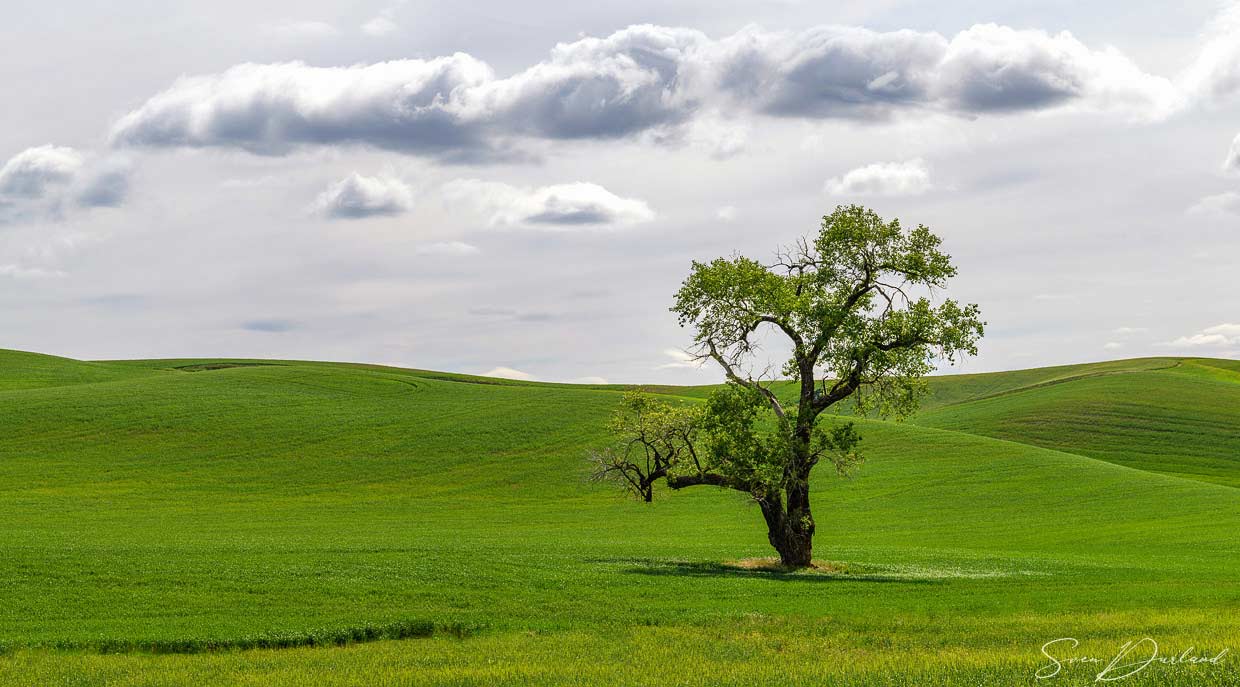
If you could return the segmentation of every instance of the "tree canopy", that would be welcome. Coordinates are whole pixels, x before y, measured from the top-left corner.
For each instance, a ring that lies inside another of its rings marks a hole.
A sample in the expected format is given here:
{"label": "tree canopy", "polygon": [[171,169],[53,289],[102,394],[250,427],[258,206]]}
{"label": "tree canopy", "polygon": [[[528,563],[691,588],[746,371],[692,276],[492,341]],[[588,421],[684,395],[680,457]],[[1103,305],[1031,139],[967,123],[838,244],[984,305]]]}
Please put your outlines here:
{"label": "tree canopy", "polygon": [[[770,265],[740,256],[693,263],[672,307],[681,325],[695,330],[692,352],[701,360],[721,365],[728,382],[698,408],[680,407],[637,394],[627,395],[612,425],[622,444],[595,456],[599,476],[619,479],[648,501],[659,478],[674,490],[705,483],[749,493],[762,509],[771,542],[787,566],[810,565],[814,524],[809,505],[809,474],[825,458],[843,473],[860,463],[856,427],[849,421],[818,422],[823,412],[848,399],[853,412],[902,417],[915,410],[925,388],[924,379],[940,359],[953,363],[964,355],[975,355],[984,328],[977,305],[936,298],[956,272],[938,237],[922,224],[908,230],[897,220],[886,221],[865,207],[843,205],[822,219],[820,232],[778,252]],[[759,355],[756,337],[764,327],[786,337],[792,353],[776,374],[754,371]],[[793,380],[791,393],[781,394],[774,384],[778,378]]]}

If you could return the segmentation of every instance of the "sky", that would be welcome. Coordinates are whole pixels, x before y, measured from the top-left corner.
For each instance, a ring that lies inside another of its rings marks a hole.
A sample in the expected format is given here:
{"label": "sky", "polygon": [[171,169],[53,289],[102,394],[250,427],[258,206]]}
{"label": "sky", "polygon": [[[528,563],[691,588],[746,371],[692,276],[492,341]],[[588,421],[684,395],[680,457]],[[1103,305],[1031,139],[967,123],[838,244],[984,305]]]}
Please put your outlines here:
{"label": "sky", "polygon": [[243,357],[352,361],[550,381],[708,384],[722,374],[685,360],[692,337],[667,310],[692,261],[738,254],[766,261],[840,204],[858,203],[941,235],[960,272],[946,296],[979,304],[988,327],[977,357],[942,371],[979,372],[1142,356],[1240,356],[1240,2],[1021,2],[656,2],[593,3],[501,2],[33,2],[9,0],[0,10],[0,84],[0,346],[80,358]]}

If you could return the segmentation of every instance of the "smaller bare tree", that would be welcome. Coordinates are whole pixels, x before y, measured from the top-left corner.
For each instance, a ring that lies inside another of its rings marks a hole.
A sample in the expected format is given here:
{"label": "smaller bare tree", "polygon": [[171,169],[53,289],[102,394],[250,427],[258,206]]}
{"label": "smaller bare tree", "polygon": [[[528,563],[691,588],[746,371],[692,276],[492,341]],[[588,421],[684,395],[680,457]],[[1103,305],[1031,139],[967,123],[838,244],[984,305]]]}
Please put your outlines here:
{"label": "smaller bare tree", "polygon": [[702,408],[658,401],[638,390],[626,393],[609,425],[610,432],[622,439],[615,445],[591,452],[590,458],[594,466],[592,480],[617,482],[628,491],[647,502],[653,500],[653,486],[656,480],[667,477],[672,467],[684,463],[696,466],[697,471],[703,471],[695,446],[702,418]]}

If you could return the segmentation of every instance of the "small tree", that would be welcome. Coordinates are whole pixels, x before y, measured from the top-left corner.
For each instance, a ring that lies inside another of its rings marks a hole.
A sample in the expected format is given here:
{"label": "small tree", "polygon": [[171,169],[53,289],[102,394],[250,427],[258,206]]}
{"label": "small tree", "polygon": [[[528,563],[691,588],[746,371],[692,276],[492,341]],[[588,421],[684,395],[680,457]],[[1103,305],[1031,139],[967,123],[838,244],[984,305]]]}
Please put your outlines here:
{"label": "small tree", "polygon": [[[773,266],[742,257],[694,263],[672,306],[682,326],[693,326],[696,356],[720,364],[728,381],[699,408],[678,407],[637,394],[627,395],[611,427],[623,439],[618,447],[595,454],[596,476],[616,478],[649,502],[655,482],[662,478],[671,489],[710,484],[747,493],[759,505],[768,529],[768,538],[786,567],[811,566],[815,523],[811,512],[809,476],[824,458],[844,474],[862,460],[856,448],[860,439],[851,421],[818,422],[825,411],[848,399],[857,412],[901,417],[915,410],[936,358],[953,362],[962,354],[975,355],[983,327],[977,305],[962,306],[950,298],[935,306],[929,297],[957,273],[948,255],[939,250],[940,239],[921,225],[909,231],[863,207],[846,205],[823,218],[819,234],[779,253]],[[792,350],[781,375],[792,380],[785,395],[766,375],[754,375],[757,331],[767,327],[786,338]]]}

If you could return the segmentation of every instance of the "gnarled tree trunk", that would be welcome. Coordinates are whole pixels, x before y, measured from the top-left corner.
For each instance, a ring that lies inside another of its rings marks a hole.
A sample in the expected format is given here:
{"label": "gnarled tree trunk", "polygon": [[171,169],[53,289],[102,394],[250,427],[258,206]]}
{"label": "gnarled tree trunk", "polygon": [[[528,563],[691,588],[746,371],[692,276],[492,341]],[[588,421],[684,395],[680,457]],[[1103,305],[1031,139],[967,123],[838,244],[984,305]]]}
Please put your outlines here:
{"label": "gnarled tree trunk", "polygon": [[802,568],[812,566],[812,541],[815,528],[810,508],[808,484],[808,480],[796,480],[787,490],[787,508],[781,495],[760,499],[759,503],[768,527],[768,540],[779,554],[781,565],[791,568]]}

